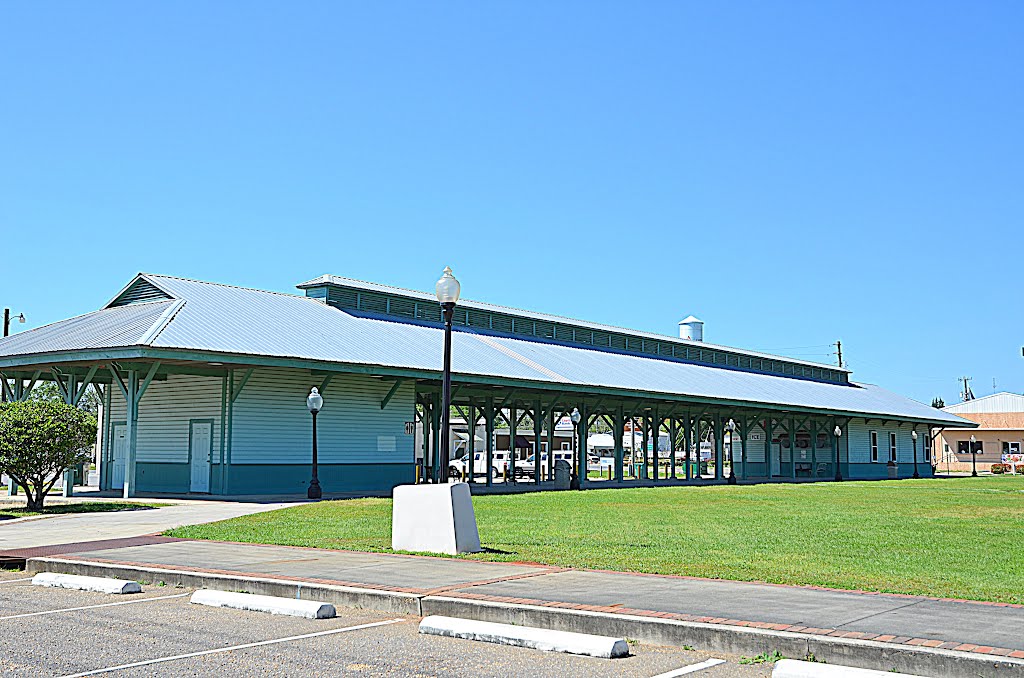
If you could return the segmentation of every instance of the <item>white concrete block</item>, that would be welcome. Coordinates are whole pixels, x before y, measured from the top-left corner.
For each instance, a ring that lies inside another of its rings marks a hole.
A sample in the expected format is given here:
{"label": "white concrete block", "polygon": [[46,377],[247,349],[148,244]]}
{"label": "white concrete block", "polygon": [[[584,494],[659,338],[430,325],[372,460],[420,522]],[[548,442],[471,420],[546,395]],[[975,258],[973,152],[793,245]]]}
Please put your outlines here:
{"label": "white concrete block", "polygon": [[784,659],[775,663],[771,678],[881,678],[885,677],[908,678],[915,678],[909,674],[897,673],[811,662]]}
{"label": "white concrete block", "polygon": [[122,594],[139,593],[143,590],[138,582],[118,579],[43,572],[36,574],[31,581],[33,585],[89,591],[112,594]]}
{"label": "white concrete block", "polygon": [[451,554],[480,552],[481,548],[469,484],[463,483],[439,484],[401,485],[393,489],[393,514],[392,549],[397,550]]}
{"label": "white concrete block", "polygon": [[203,589],[195,592],[190,599],[190,603],[226,608],[302,617],[310,619],[324,619],[336,617],[336,611],[333,605],[315,601],[233,592]]}
{"label": "white concrete block", "polygon": [[433,615],[423,619],[419,627],[419,633],[452,637],[548,651],[568,653],[603,658],[627,657],[630,651],[625,639],[512,625]]}

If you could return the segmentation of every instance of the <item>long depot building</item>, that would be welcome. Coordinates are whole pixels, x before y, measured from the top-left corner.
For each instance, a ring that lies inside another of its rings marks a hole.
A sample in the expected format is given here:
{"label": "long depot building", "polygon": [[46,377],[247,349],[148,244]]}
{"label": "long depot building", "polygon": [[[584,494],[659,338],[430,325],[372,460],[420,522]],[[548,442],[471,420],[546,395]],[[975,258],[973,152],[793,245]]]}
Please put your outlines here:
{"label": "long depot building", "polygon": [[[141,273],[100,310],[0,339],[0,371],[9,399],[25,399],[40,380],[55,381],[68,402],[76,402],[92,387],[102,400],[99,464],[101,488],[125,493],[304,494],[310,478],[312,427],[305,397],[316,386],[326,401],[318,417],[320,483],[326,493],[386,492],[396,485],[446,477],[447,469],[437,469],[443,336],[439,304],[431,294],[327,275],[297,286],[304,294],[286,294]],[[477,302],[461,301],[455,311],[453,345],[453,400],[458,416],[486,433],[468,436],[468,453],[493,459],[497,426],[528,440],[537,453],[518,463],[537,465],[528,482],[550,488],[550,468],[540,466],[555,445],[556,429],[575,408],[581,413],[574,448],[586,451],[588,434],[612,431],[611,463],[588,479],[586,453],[575,456],[583,486],[687,484],[739,481],[867,479],[932,475],[932,437],[943,428],[969,428],[973,423],[869,384],[854,383],[842,368],[703,343],[695,318],[680,325],[685,338],[635,331]],[[653,443],[641,466],[622,449],[623,431],[659,440],[668,435],[668,451]],[[685,463],[698,449],[708,451],[705,463]],[[488,473],[475,480],[488,487],[500,481]]]}

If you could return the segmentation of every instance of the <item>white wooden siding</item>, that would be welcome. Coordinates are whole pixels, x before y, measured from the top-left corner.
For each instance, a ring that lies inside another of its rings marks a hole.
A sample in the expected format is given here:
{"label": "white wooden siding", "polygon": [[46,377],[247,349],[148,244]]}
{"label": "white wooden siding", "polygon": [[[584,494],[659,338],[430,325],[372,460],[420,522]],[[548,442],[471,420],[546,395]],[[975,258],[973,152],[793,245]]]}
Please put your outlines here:
{"label": "white wooden siding", "polygon": [[[214,420],[213,433],[213,463],[217,463],[220,440],[220,427],[222,378],[182,375],[169,375],[167,381],[152,381],[140,402],[137,442],[137,462],[156,462],[187,463],[189,459],[189,425],[191,419],[210,419]],[[125,422],[127,408],[121,391],[113,386],[110,420],[115,423]]]}
{"label": "white wooden siding", "polygon": [[[318,416],[318,450],[320,463],[413,463],[413,436],[405,434],[405,422],[414,420],[414,385],[411,381],[403,384],[382,411],[380,404],[392,386],[394,381],[359,375],[336,375],[324,391],[324,406]],[[322,379],[306,370],[257,369],[235,402],[233,416],[232,463],[239,464],[309,463],[311,451],[311,417],[305,401],[311,387],[320,386]]]}

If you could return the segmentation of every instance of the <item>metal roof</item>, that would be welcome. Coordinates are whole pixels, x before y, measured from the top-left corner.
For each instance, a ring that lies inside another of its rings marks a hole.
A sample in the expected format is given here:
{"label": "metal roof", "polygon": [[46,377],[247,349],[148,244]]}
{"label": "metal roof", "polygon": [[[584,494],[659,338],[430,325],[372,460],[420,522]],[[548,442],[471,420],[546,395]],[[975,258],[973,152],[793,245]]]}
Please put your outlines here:
{"label": "metal roof", "polygon": [[[850,373],[848,369],[821,363],[704,342],[684,339],[677,336],[648,332],[516,308],[469,300],[460,299],[457,305],[461,307],[508,314],[535,320],[558,323],[565,323],[599,331],[627,334],[635,337],[665,341],[701,348],[716,349],[758,358],[777,360],[795,364],[827,369],[842,373]],[[437,302],[434,293],[414,290],[327,274],[297,285],[300,290],[324,285],[335,285],[374,292],[399,295],[423,301]],[[693,321],[704,322],[691,316],[677,324]]]}
{"label": "metal roof", "polygon": [[[439,374],[442,368],[442,327],[357,316],[311,298],[149,274],[143,277],[174,297],[174,301],[146,302],[105,309],[0,340],[0,361],[7,364],[31,365],[32,354],[133,346],[379,367]],[[973,423],[872,385],[829,383],[595,350],[559,344],[480,334],[468,328],[458,328],[453,335],[453,372],[470,378],[474,375],[545,385],[557,391],[559,384],[641,394],[657,394],[738,403],[761,404],[969,426]]]}
{"label": "metal roof", "polygon": [[1024,395],[1007,392],[1002,392],[944,407],[942,411],[957,414],[982,413],[1013,413],[1024,412]]}

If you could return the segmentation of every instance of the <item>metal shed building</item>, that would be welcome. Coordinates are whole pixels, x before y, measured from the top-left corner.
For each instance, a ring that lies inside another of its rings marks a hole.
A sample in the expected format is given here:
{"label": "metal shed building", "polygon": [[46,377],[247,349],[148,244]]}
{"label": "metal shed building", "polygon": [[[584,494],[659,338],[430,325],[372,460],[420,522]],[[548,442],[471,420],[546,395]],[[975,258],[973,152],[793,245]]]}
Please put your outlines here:
{"label": "metal shed building", "polygon": [[[96,387],[103,401],[101,487],[125,493],[204,492],[226,495],[305,492],[309,476],[311,426],[304,399],[313,385],[321,389],[327,403],[319,416],[320,478],[326,492],[383,492],[398,484],[445,476],[436,466],[443,339],[440,312],[434,295],[327,275],[299,285],[305,297],[157,275],[139,274],[101,310],[0,339],[0,371],[10,399],[24,398],[39,380],[56,380],[69,403]],[[729,473],[742,480],[862,478],[912,475],[914,468],[912,430],[920,434],[917,469],[927,476],[932,429],[971,426],[971,422],[873,386],[851,382],[848,371],[835,367],[465,300],[456,308],[453,356],[454,403],[463,417],[492,431],[499,421],[513,430],[526,424],[538,448],[564,414],[578,407],[587,425],[578,427],[580,449],[586,450],[587,431],[599,420],[621,433],[628,420],[671,437],[670,460],[656,458],[629,481],[620,444],[610,484],[722,482]],[[714,443],[713,471],[705,478],[673,451],[690,449],[703,439]],[[416,422],[424,429],[422,449],[414,449]],[[737,425],[729,450],[725,444],[728,421]],[[546,479],[539,468],[532,481],[543,487]]]}

